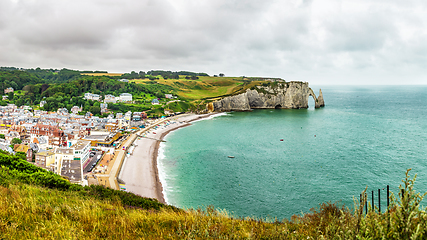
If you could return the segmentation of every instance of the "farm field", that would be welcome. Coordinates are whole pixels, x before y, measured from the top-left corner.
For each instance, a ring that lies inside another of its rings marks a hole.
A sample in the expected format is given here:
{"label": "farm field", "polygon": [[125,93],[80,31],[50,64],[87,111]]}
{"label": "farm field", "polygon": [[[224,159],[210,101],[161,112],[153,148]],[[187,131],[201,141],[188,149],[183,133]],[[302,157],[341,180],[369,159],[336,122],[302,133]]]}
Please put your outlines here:
{"label": "farm field", "polygon": [[[160,79],[155,80],[157,83],[170,86],[177,89],[177,95],[190,100],[194,100],[214,98],[221,96],[230,94],[241,88],[240,86],[245,82],[242,78],[230,77],[219,77],[199,76],[199,79],[194,80],[190,79],[185,79],[185,76],[180,76],[180,79],[165,79],[160,76],[156,76]],[[130,81],[141,84],[153,82],[153,81],[146,79],[135,79]]]}
{"label": "farm field", "polygon": [[120,76],[124,74],[120,73],[82,73],[82,75],[95,76]]}

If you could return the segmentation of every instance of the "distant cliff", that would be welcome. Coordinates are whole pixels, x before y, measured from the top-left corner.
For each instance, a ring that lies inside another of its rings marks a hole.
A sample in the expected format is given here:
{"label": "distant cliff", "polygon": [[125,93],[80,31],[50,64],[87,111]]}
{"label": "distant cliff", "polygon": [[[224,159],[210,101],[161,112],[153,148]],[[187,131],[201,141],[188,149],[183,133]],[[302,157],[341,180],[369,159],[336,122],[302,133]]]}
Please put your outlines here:
{"label": "distant cliff", "polygon": [[258,85],[246,90],[246,92],[237,95],[226,97],[220,100],[209,103],[207,106],[208,112],[237,111],[247,111],[253,109],[272,109],[276,108],[281,109],[281,108],[290,109],[308,108],[308,100],[309,96],[313,97],[315,104],[315,108],[319,108],[325,106],[321,89],[317,98],[313,91],[309,86],[307,82],[297,82],[293,81],[291,82],[273,81],[271,82],[266,82],[260,85]]}

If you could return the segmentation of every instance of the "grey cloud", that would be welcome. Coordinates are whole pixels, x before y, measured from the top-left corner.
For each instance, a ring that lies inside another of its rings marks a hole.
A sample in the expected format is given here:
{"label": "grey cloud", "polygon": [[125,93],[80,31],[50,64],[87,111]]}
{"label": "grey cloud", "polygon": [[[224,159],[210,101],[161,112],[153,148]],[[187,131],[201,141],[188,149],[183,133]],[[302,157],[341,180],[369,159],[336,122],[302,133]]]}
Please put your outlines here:
{"label": "grey cloud", "polygon": [[[364,77],[370,73],[374,76],[403,75],[409,71],[418,76],[422,76],[426,64],[427,40],[425,9],[427,4],[422,1],[373,1],[363,0],[352,2],[329,0],[318,2],[310,0],[294,0],[290,1],[220,0],[193,1],[181,0],[119,0],[81,0],[67,1],[45,0],[0,0],[0,65],[4,66],[89,69],[117,72],[157,69],[202,71],[214,74],[221,72],[236,76],[247,75],[281,77],[287,79],[311,79],[316,82],[340,82],[344,76]],[[359,4],[354,8],[345,6],[345,4]]]}

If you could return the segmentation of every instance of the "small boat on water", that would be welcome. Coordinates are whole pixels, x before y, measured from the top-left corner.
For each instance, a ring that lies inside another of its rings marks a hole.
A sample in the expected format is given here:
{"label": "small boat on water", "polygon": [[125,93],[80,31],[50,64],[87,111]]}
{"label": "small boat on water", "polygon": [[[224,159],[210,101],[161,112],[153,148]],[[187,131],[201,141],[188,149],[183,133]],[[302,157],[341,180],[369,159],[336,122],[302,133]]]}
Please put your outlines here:
{"label": "small boat on water", "polygon": [[233,156],[228,156],[228,158],[236,158]]}

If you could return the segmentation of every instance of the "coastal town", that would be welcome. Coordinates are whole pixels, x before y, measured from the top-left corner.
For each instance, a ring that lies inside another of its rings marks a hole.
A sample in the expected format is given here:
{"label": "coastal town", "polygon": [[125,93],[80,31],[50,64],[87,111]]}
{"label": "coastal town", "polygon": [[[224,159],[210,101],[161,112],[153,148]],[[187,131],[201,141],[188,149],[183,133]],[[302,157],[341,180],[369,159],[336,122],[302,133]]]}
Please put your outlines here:
{"label": "coastal town", "polygon": [[[168,119],[165,117],[150,120],[145,112],[110,113],[106,118],[97,117],[87,111],[85,115],[78,115],[82,108],[78,106],[71,107],[71,113],[65,108],[59,108],[55,113],[41,110],[35,110],[31,107],[26,105],[18,107],[14,104],[8,104],[0,107],[0,149],[11,154],[19,152],[24,153],[28,162],[62,176],[71,182],[86,185],[96,184],[116,189],[121,189],[117,179],[125,157],[131,154],[134,148],[133,144],[136,139],[141,137],[143,133]],[[107,95],[102,99],[98,94],[84,93],[84,99],[101,101],[101,112],[107,112],[108,103],[125,102],[132,102],[132,94],[124,93],[119,96]],[[6,94],[14,89],[4,89]],[[45,102],[41,100],[40,108]],[[153,101],[153,104],[158,104],[158,101]]]}

